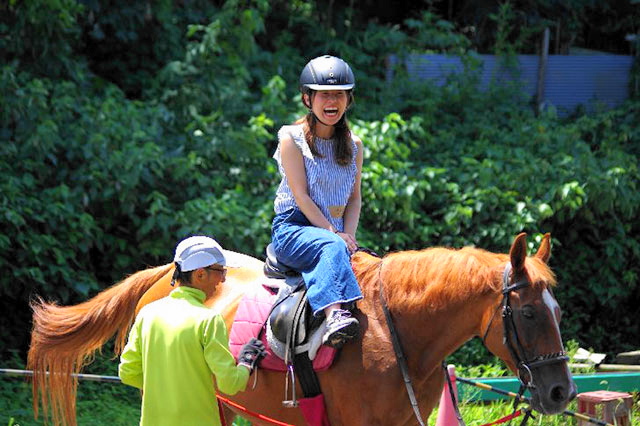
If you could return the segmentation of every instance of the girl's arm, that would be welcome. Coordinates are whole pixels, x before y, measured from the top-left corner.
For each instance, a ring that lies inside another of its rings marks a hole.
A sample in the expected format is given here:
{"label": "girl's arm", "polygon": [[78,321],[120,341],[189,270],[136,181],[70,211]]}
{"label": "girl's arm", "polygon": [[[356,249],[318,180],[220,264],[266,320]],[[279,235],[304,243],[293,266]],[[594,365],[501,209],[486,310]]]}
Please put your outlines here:
{"label": "girl's arm", "polygon": [[280,144],[281,161],[284,169],[287,181],[295,199],[297,205],[312,225],[335,232],[335,228],[330,223],[309,195],[307,184],[307,179],[302,152],[295,144],[292,137],[287,134],[281,137]]}
{"label": "girl's arm", "polygon": [[[350,235],[357,249],[357,242],[355,238],[360,216],[362,203],[361,196],[361,178],[363,162],[363,144],[359,137],[353,136],[357,147],[356,164],[357,168],[353,190],[345,208],[344,219],[344,229],[346,234]],[[349,241],[346,242],[349,246]]]}

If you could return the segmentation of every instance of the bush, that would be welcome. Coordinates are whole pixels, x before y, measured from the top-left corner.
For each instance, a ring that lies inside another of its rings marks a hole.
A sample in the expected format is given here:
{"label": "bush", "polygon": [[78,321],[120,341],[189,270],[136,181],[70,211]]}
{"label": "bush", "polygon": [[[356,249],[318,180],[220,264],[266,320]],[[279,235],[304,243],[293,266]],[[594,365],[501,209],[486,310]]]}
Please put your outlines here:
{"label": "bush", "polygon": [[[543,232],[552,232],[554,245],[552,264],[561,281],[557,294],[565,311],[565,338],[573,337],[585,346],[610,351],[631,348],[639,331],[631,309],[638,301],[638,145],[638,101],[613,110],[564,122],[551,110],[536,118],[524,96],[514,87],[495,87],[479,92],[470,43],[451,24],[428,12],[394,27],[371,22],[354,29],[346,25],[348,9],[335,18],[344,24],[325,32],[307,24],[317,11],[317,3],[275,2],[291,13],[286,20],[275,14],[276,6],[263,0],[231,0],[211,10],[210,24],[202,23],[203,16],[192,17],[185,49],[153,75],[139,101],[128,98],[124,90],[88,71],[83,59],[71,56],[78,42],[76,17],[85,10],[65,2],[40,2],[43,11],[56,6],[62,9],[46,24],[52,38],[12,45],[0,75],[0,228],[0,264],[6,272],[0,281],[0,334],[0,352],[10,348],[26,349],[30,317],[26,302],[35,294],[64,303],[78,303],[137,269],[169,262],[174,242],[191,233],[213,234],[228,248],[261,257],[269,238],[273,194],[279,178],[273,159],[276,129],[303,114],[296,83],[299,70],[310,57],[327,52],[343,56],[352,64],[358,79],[357,102],[350,115],[355,132],[364,139],[363,211],[358,240],[379,253],[435,245],[458,246],[472,244],[494,251],[507,251],[515,234],[528,231],[532,249]],[[399,68],[391,81],[386,80],[386,54],[421,50],[425,47],[464,55],[469,72],[451,77],[443,88],[408,79]],[[52,73],[26,58],[29,43],[42,43],[62,53]],[[158,58],[170,58],[179,37],[173,27]],[[32,21],[20,20],[13,27],[9,20],[0,22],[0,31],[20,34]],[[24,3],[10,2],[1,9],[16,18]],[[124,87],[137,84],[141,77],[130,75]],[[103,14],[100,19],[110,20],[125,9]],[[278,34],[266,22],[283,21]],[[36,24],[45,18],[32,10]],[[0,36],[0,43],[18,42]],[[134,19],[132,32],[141,29]]]}
{"label": "bush", "polygon": [[[160,103],[129,101],[115,86],[89,82],[83,86],[71,82],[35,78],[9,65],[2,70],[0,97],[8,108],[1,114],[0,133],[4,142],[0,148],[1,204],[0,267],[12,272],[0,277],[0,291],[3,309],[15,315],[2,317],[0,337],[7,347],[25,347],[30,314],[26,304],[32,295],[41,295],[66,304],[84,300],[108,284],[120,280],[125,273],[168,262],[176,239],[191,233],[212,233],[231,248],[255,254],[262,251],[256,246],[268,239],[256,236],[257,228],[268,229],[266,202],[268,195],[258,182],[271,186],[271,174],[249,156],[241,156],[225,164],[230,147],[192,135],[175,133],[172,124],[175,115]],[[258,130],[264,124],[255,119],[244,129],[229,131],[239,140],[265,138]],[[249,232],[234,234],[242,219],[248,224],[259,210],[264,218]],[[245,182],[234,182],[234,176],[245,177]],[[227,217],[236,219],[231,229]],[[246,168],[254,173],[239,173]]]}

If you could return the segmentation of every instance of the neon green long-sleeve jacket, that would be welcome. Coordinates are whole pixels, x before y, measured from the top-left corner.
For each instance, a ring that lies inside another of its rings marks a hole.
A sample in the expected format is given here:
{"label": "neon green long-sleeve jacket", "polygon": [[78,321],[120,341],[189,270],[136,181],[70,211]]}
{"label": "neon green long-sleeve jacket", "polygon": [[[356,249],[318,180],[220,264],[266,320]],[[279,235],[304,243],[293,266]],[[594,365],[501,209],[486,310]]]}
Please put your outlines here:
{"label": "neon green long-sleeve jacket", "polygon": [[128,340],[120,359],[119,375],[123,383],[143,389],[140,425],[167,426],[182,426],[221,425],[216,398],[216,384],[221,392],[232,395],[245,389],[249,376],[249,370],[243,366],[238,366],[228,348],[228,335],[223,318],[204,305],[205,293],[192,287],[177,287],[167,297],[154,302],[141,309],[130,332]]}

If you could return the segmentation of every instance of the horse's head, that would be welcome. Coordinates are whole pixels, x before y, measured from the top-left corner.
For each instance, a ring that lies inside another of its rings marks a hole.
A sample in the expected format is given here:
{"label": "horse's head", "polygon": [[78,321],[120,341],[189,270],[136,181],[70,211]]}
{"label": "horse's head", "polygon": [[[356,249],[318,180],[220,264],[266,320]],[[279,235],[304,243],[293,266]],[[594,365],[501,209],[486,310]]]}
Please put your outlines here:
{"label": "horse's head", "polygon": [[576,394],[576,388],[569,370],[559,328],[561,311],[552,291],[554,277],[547,265],[550,254],[550,235],[546,234],[537,253],[534,257],[527,258],[526,237],[524,233],[516,237],[510,251],[510,260],[506,265],[503,275],[501,302],[497,308],[493,307],[485,313],[483,341],[490,351],[504,360],[508,367],[518,375],[522,383],[531,392],[531,404],[535,410],[545,414],[561,413]]}

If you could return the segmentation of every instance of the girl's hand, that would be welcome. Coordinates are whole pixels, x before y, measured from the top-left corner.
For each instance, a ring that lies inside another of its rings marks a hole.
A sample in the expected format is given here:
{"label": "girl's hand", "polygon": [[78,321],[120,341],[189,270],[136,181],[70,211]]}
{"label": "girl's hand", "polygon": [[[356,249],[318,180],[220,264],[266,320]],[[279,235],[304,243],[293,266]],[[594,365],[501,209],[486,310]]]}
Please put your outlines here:
{"label": "girl's hand", "polygon": [[337,235],[341,237],[344,240],[348,250],[350,254],[351,254],[355,253],[358,247],[358,245],[357,241],[353,235],[348,233],[342,232],[337,232]]}

